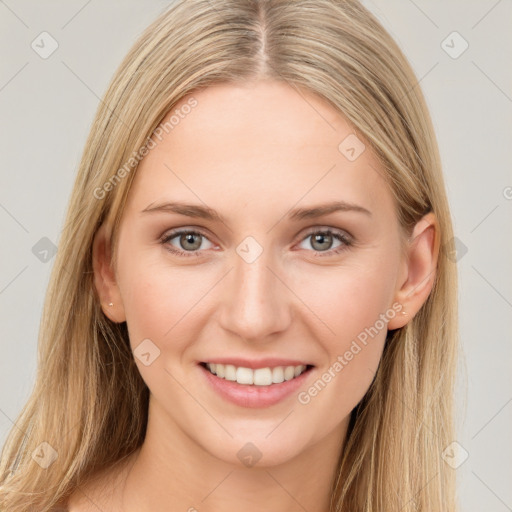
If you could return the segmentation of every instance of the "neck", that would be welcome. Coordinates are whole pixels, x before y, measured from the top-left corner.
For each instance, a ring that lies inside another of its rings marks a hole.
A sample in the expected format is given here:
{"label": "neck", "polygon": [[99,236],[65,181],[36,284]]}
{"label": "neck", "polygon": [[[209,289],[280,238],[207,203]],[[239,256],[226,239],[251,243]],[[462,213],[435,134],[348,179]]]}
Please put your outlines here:
{"label": "neck", "polygon": [[274,465],[262,465],[246,466],[242,463],[222,460],[209,453],[206,447],[201,446],[185,432],[150,399],[148,426],[143,445],[135,456],[124,485],[121,507],[123,511],[151,512],[170,511],[205,512],[221,510],[225,512],[257,512],[264,510],[271,512],[294,512],[298,510],[329,512],[332,482],[335,476],[340,452],[348,424],[348,419],[324,438],[284,462]]}

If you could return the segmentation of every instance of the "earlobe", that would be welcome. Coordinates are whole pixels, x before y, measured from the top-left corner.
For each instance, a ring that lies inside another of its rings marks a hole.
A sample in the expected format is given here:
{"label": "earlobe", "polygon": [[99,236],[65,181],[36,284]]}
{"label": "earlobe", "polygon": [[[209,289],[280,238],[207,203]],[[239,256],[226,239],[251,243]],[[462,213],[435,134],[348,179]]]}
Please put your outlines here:
{"label": "earlobe", "polygon": [[110,247],[110,237],[106,225],[102,224],[96,233],[94,238],[92,251],[94,278],[94,283],[101,302],[101,306],[104,313],[108,318],[114,322],[119,323],[126,320],[124,309],[119,289],[117,285],[114,271],[110,263],[111,256]]}
{"label": "earlobe", "polygon": [[431,212],[420,219],[415,226],[407,249],[406,276],[402,283],[397,283],[398,287],[394,300],[402,305],[401,313],[405,311],[405,315],[400,313],[388,323],[388,330],[396,329],[404,326],[412,319],[426,301],[432,289],[435,279],[439,252],[440,238],[439,226],[435,215]]}

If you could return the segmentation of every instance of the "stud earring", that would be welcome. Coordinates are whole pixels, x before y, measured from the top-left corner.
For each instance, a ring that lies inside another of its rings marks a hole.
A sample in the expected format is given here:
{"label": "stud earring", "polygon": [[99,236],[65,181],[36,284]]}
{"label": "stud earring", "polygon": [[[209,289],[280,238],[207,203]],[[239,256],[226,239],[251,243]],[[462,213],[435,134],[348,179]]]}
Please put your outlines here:
{"label": "stud earring", "polygon": [[114,305],[111,301],[108,305],[108,306],[112,307]]}
{"label": "stud earring", "polygon": [[407,315],[407,312],[403,311],[400,313],[403,315]]}

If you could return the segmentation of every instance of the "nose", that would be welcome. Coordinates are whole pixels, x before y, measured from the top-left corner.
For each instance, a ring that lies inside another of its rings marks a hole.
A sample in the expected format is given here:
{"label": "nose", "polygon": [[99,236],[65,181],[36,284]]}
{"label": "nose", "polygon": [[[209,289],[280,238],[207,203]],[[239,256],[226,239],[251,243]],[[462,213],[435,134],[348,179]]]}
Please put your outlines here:
{"label": "nose", "polygon": [[271,251],[264,250],[252,263],[235,252],[233,258],[233,267],[224,280],[223,288],[221,292],[221,311],[219,317],[222,328],[248,341],[262,343],[273,340],[278,333],[287,329],[291,321],[290,299],[293,295],[286,285],[284,277],[280,275],[279,266],[272,262]]}

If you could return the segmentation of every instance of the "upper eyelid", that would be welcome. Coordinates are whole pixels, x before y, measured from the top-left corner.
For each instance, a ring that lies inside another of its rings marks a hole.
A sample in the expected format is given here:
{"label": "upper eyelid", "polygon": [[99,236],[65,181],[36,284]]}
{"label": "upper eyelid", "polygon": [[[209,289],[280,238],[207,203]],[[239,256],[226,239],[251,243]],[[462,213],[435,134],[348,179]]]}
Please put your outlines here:
{"label": "upper eyelid", "polygon": [[165,240],[166,239],[170,239],[184,233],[196,233],[206,238],[213,243],[210,239],[209,235],[204,231],[201,228],[191,227],[189,228],[177,228],[166,231],[160,238]]}

